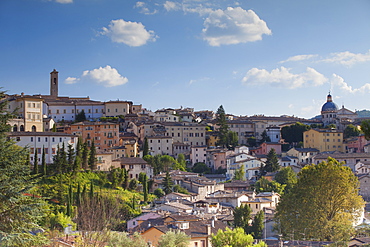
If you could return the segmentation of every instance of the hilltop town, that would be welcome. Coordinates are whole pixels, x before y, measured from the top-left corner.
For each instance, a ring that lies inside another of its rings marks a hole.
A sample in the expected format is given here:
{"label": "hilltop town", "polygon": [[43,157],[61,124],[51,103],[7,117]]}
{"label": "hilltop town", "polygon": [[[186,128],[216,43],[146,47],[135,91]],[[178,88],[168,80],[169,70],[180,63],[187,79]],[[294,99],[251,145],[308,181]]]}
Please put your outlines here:
{"label": "hilltop town", "polygon": [[[290,116],[234,116],[224,111],[221,101],[217,112],[206,110],[198,111],[192,108],[165,108],[150,112],[149,107],[122,100],[98,101],[85,97],[59,96],[58,91],[58,71],[54,70],[50,73],[50,95],[28,95],[24,93],[5,96],[6,110],[16,115],[6,123],[11,126],[7,136],[17,145],[29,149],[29,167],[34,173],[49,176],[81,170],[104,175],[111,187],[135,191],[139,197],[131,198],[135,212],[125,218],[124,226],[118,230],[132,234],[138,234],[152,246],[158,246],[161,236],[175,229],[179,230],[189,237],[189,246],[207,247],[211,246],[211,237],[235,225],[236,209],[240,209],[247,205],[250,209],[249,226],[258,230],[251,231],[255,239],[263,239],[269,246],[282,246],[281,232],[276,229],[275,212],[281,198],[289,184],[278,183],[276,177],[281,170],[298,173],[306,166],[327,162],[330,157],[350,168],[359,183],[358,195],[365,201],[370,201],[370,142],[360,128],[362,122],[368,120],[355,112],[335,104],[330,93],[326,97],[326,103],[317,111],[321,113],[312,120]],[[321,245],[328,244],[321,239],[310,239],[305,227],[303,232],[295,233],[284,245]],[[82,150],[82,142],[92,158],[85,157],[86,162],[74,167],[77,158],[73,159],[67,168],[57,163],[62,159],[61,153],[77,155],[77,150]],[[56,238],[60,246],[72,246],[77,243],[72,237]],[[360,218],[356,218],[356,225],[367,221],[365,207]],[[63,193],[79,193],[79,185]],[[351,243],[361,244],[361,238],[352,238]],[[262,221],[257,222],[261,211],[264,215]],[[70,213],[71,219],[79,217],[74,213]],[[71,202],[77,211],[78,204]],[[278,168],[268,168],[270,164]],[[332,238],[328,243],[335,242]]]}

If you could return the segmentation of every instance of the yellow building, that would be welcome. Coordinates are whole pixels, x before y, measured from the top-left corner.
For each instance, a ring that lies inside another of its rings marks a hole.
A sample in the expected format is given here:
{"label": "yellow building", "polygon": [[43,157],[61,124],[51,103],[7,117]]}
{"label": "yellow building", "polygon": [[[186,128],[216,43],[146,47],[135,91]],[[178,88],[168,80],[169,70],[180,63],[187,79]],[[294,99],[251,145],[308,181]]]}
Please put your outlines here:
{"label": "yellow building", "polygon": [[332,151],[336,151],[343,152],[344,150],[343,137],[343,133],[342,131],[327,129],[310,129],[312,130],[304,131],[303,136],[304,148],[315,148],[317,149],[321,152]]}
{"label": "yellow building", "polygon": [[40,96],[36,96],[24,95],[23,93],[20,95],[12,95],[7,98],[8,104],[8,111],[12,113],[12,112],[16,112],[17,119],[11,120],[9,124],[11,124],[13,132],[22,131],[43,132],[43,100]]}
{"label": "yellow building", "polygon": [[131,113],[132,105],[133,103],[129,101],[122,101],[116,100],[118,101],[111,101],[105,102],[105,116],[108,117],[116,117],[122,115],[124,116],[130,113]]}

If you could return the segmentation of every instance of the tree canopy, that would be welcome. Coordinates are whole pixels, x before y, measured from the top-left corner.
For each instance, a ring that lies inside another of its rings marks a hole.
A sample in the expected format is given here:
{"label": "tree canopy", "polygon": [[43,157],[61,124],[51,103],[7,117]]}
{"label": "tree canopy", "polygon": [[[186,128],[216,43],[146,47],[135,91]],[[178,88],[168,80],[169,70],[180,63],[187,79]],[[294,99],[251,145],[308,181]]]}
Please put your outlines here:
{"label": "tree canopy", "polygon": [[366,120],[362,121],[360,126],[361,128],[361,130],[364,134],[366,139],[369,140],[370,140],[370,120]]}
{"label": "tree canopy", "polygon": [[252,235],[248,234],[245,234],[244,230],[241,228],[236,228],[232,230],[230,228],[226,228],[225,231],[221,230],[222,229],[218,230],[218,231],[216,235],[212,235],[211,240],[212,246],[215,247],[244,247],[248,246],[263,247],[267,247],[267,245],[262,241],[256,244],[253,244],[254,240]]}
{"label": "tree canopy", "polygon": [[162,235],[159,240],[158,243],[158,247],[175,247],[173,246],[180,247],[185,247],[189,246],[190,238],[190,237],[183,232],[179,231],[169,231],[165,233],[167,234]]}
{"label": "tree canopy", "polygon": [[288,126],[283,127],[281,130],[281,134],[283,139],[287,142],[291,144],[298,144],[299,142],[303,142],[303,132],[307,131],[308,130],[312,128],[308,125],[303,124],[299,122],[296,122],[295,124]]}
{"label": "tree canopy", "polygon": [[298,179],[297,183],[289,192],[282,196],[277,208],[277,212],[275,216],[278,228],[281,233],[286,236],[293,234],[295,239],[302,238],[301,233],[305,233],[305,238],[309,239],[313,238],[322,240],[333,241],[348,240],[353,232],[353,224],[361,214],[364,203],[362,197],[358,195],[358,180],[349,167],[344,166],[336,160],[329,157],[328,160],[317,165],[312,164],[304,167],[298,174]]}
{"label": "tree canopy", "polygon": [[359,136],[361,132],[357,127],[351,124],[349,124],[344,130],[343,137],[346,139],[347,138]]}

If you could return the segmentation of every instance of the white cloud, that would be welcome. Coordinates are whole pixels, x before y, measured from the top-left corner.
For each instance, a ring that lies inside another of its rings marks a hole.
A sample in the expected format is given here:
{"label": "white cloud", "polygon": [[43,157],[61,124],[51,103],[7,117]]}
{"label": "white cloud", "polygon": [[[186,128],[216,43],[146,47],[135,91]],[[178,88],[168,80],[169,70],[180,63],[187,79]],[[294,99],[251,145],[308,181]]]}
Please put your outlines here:
{"label": "white cloud", "polygon": [[298,55],[290,57],[286,60],[278,62],[280,63],[291,62],[291,61],[295,62],[304,60],[308,60],[316,57],[319,56],[315,54],[312,54],[308,55]]}
{"label": "white cloud", "polygon": [[357,53],[357,54],[349,52],[349,51],[333,53],[331,53],[329,57],[321,60],[319,60],[323,62],[334,63],[338,63],[342,65],[349,66],[351,66],[357,63],[366,62],[366,61],[370,61],[370,49],[368,52],[363,54],[361,53]]}
{"label": "white cloud", "polygon": [[55,2],[63,4],[66,4],[73,3],[73,0],[55,0]]}
{"label": "white cloud", "polygon": [[155,41],[157,37],[153,31],[147,31],[142,23],[138,22],[124,21],[122,18],[117,20],[112,20],[110,23],[108,28],[104,27],[101,33],[102,34],[110,37],[113,42],[119,43],[123,43],[127,45],[136,47],[141,46],[145,44],[149,41]]}
{"label": "white cloud", "polygon": [[73,84],[77,83],[80,79],[75,77],[68,77],[65,81],[66,84]]}
{"label": "white cloud", "polygon": [[191,85],[195,83],[197,83],[207,81],[211,79],[207,77],[201,77],[203,78],[195,79],[191,79],[188,84]]}
{"label": "white cloud", "polygon": [[359,88],[354,88],[346,83],[343,78],[338,75],[334,74],[331,80],[332,85],[340,88],[342,91],[354,94],[359,93],[369,93],[370,91],[370,83],[367,83],[362,86]]}
{"label": "white cloud", "polygon": [[163,5],[166,10],[169,11],[175,11],[180,9],[181,7],[179,3],[174,2],[170,1],[166,1]]}
{"label": "white cloud", "polygon": [[325,83],[328,79],[323,75],[318,72],[313,68],[307,67],[306,72],[298,74],[291,73],[289,68],[281,67],[274,69],[270,72],[264,69],[253,68],[247,72],[246,76],[241,81],[246,85],[268,85],[268,84],[280,87],[283,87],[291,89],[297,88],[309,85],[315,86],[319,86]]}
{"label": "white cloud", "polygon": [[240,7],[233,8],[229,7],[225,10],[218,9],[214,11],[205,19],[203,33],[204,39],[212,46],[216,46],[251,42],[261,40],[263,34],[270,35],[272,31],[267,26],[265,21],[261,20],[255,12],[251,10],[246,11]]}
{"label": "white cloud", "polygon": [[155,9],[152,11],[151,12],[149,8],[148,8],[146,3],[140,1],[136,2],[135,6],[133,7],[138,8],[140,9],[140,13],[142,13],[146,15],[152,15],[157,13],[158,11]]}
{"label": "white cloud", "polygon": [[119,74],[117,70],[108,65],[105,68],[101,67],[97,69],[83,71],[82,77],[88,78],[97,83],[102,85],[106,87],[112,87],[122,85],[128,82],[128,79]]}

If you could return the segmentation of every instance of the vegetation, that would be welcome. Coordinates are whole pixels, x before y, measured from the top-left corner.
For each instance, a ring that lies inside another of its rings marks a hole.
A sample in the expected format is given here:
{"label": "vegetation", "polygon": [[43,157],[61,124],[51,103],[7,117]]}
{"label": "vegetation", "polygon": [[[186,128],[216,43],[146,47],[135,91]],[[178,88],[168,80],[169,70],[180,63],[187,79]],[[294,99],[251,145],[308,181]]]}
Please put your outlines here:
{"label": "vegetation", "polygon": [[361,128],[361,130],[364,134],[366,139],[369,140],[370,140],[370,120],[366,120],[362,121],[360,126]]}
{"label": "vegetation", "polygon": [[185,234],[185,233],[178,230],[179,231],[169,231],[165,234],[161,236],[158,242],[158,247],[175,247],[173,246],[180,247],[185,247],[189,246],[190,238],[191,237]]}
{"label": "vegetation", "polygon": [[76,115],[75,122],[81,122],[86,121],[86,116],[84,110],[80,110],[82,111],[80,112]]}
{"label": "vegetation", "polygon": [[257,193],[266,192],[271,192],[273,191],[278,193],[281,195],[283,194],[286,186],[285,184],[283,185],[275,181],[274,180],[270,181],[263,177],[262,177],[256,182],[255,186],[255,190]]}
{"label": "vegetation", "polygon": [[164,194],[168,194],[172,192],[173,191],[172,186],[173,188],[173,183],[170,175],[169,172],[166,172],[166,174],[163,180],[162,184],[164,189],[162,190],[166,193]]}
{"label": "vegetation", "polygon": [[239,180],[244,181],[246,180],[246,176],[245,167],[243,164],[242,166],[238,168],[235,172],[235,174],[233,180]]}
{"label": "vegetation", "polygon": [[288,126],[283,127],[281,130],[282,139],[289,143],[293,146],[296,146],[299,142],[303,142],[303,132],[307,131],[308,130],[312,128],[308,125],[303,124],[299,122],[296,122],[295,124]]}
{"label": "vegetation", "polygon": [[202,162],[199,162],[195,163],[192,169],[192,172],[197,173],[206,174],[211,173],[211,169],[204,163]]}
{"label": "vegetation", "polygon": [[[31,191],[34,186],[36,181],[30,173],[31,171],[28,165],[28,159],[29,150],[15,145],[12,141],[6,139],[6,132],[10,130],[9,126],[5,123],[13,116],[5,112],[6,102],[1,102],[0,105],[0,196],[0,238],[1,246],[39,246],[46,243],[46,239],[38,234],[32,234],[33,231],[42,229],[41,223],[46,213],[43,201],[32,196]],[[4,92],[0,92],[0,99],[4,99]]]}
{"label": "vegetation", "polygon": [[229,127],[226,120],[225,111],[222,105],[218,108],[216,115],[217,113],[217,119],[216,119],[218,127],[218,141],[217,145],[227,148],[232,149],[236,146],[238,145],[238,137],[236,133],[232,131],[229,130]]}
{"label": "vegetation", "polygon": [[252,235],[248,234],[245,234],[244,230],[241,228],[236,228],[232,230],[228,228],[227,227],[225,231],[219,230],[218,231],[216,235],[212,235],[211,240],[212,246],[215,247],[243,247],[248,246],[263,247],[267,247],[267,245],[262,241],[256,244],[254,244],[254,240]]}
{"label": "vegetation", "polygon": [[297,182],[297,176],[295,172],[293,171],[291,167],[285,167],[281,169],[280,170],[275,176],[275,181],[282,185],[286,185],[284,189],[284,193],[286,193],[290,191],[295,185]]}
{"label": "vegetation", "polygon": [[355,137],[360,135],[361,131],[355,126],[351,124],[349,124],[344,130],[343,137],[346,139],[351,137]]}
{"label": "vegetation", "polygon": [[334,159],[329,157],[327,162],[323,162],[317,165],[309,165],[304,167],[298,174],[298,179],[297,183],[289,192],[282,196],[277,208],[276,218],[278,230],[285,236],[293,234],[294,239],[298,239],[302,238],[301,233],[305,233],[305,238],[332,241],[348,240],[354,231],[352,223],[360,216],[364,203],[362,198],[358,194],[358,180],[349,167],[344,166]]}
{"label": "vegetation", "polygon": [[260,176],[264,176],[267,172],[277,172],[280,168],[279,161],[277,155],[275,151],[276,150],[272,148],[267,155],[267,160],[265,166],[262,166],[260,170]]}

